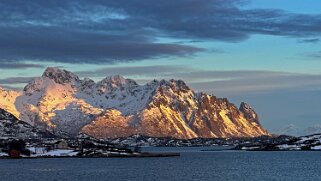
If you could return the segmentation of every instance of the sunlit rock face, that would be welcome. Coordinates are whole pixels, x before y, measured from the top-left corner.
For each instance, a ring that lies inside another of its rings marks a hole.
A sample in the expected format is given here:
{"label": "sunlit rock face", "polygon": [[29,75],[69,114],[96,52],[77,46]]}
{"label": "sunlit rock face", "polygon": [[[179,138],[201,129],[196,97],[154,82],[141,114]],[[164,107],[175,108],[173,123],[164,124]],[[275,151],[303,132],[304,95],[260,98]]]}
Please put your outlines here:
{"label": "sunlit rock face", "polygon": [[21,95],[21,92],[10,90],[4,89],[0,87],[0,108],[6,110],[15,116],[18,117],[20,116],[20,112],[17,109],[15,103],[15,99],[16,101],[17,97]]}
{"label": "sunlit rock face", "polygon": [[155,80],[144,85],[139,85],[133,80],[124,78],[118,75],[108,77],[97,83],[87,78],[82,80],[76,75],[70,72],[56,68],[48,68],[41,77],[36,78],[27,85],[22,92],[0,90],[0,96],[6,99],[0,99],[0,108],[5,109],[21,119],[35,126],[55,132],[66,132],[73,136],[82,132],[98,138],[105,138],[126,137],[135,134],[157,137],[173,137],[185,139],[200,137],[210,138],[217,137],[252,137],[269,134],[259,123],[258,116],[249,105],[242,103],[239,109],[227,100],[203,93],[197,93],[192,90],[181,80],[159,81]]}

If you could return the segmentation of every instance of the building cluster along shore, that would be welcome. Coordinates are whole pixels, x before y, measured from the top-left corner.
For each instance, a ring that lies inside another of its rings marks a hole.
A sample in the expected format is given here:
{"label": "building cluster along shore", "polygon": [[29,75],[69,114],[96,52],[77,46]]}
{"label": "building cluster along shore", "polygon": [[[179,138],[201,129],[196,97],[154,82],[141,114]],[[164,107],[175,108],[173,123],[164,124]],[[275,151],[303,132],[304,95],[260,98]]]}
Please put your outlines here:
{"label": "building cluster along shore", "polygon": [[132,147],[121,145],[123,146],[112,144],[106,141],[93,138],[86,135],[79,135],[78,137],[65,139],[59,138],[33,139],[18,139],[12,138],[0,139],[0,158],[54,158],[79,157],[77,158],[86,157],[92,157],[96,158],[103,157],[160,157],[179,156],[179,153],[154,153],[142,152],[139,147]]}

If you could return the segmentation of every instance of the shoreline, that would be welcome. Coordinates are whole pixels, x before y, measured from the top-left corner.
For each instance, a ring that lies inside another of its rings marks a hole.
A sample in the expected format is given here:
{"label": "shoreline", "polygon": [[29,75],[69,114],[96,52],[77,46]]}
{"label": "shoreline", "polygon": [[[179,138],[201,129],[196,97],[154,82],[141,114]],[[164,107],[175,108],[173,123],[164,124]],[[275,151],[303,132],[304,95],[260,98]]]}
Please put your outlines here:
{"label": "shoreline", "polygon": [[140,152],[142,153],[124,154],[112,154],[104,155],[86,156],[21,156],[17,158],[13,158],[9,156],[0,156],[0,159],[32,159],[51,158],[140,158],[159,157],[179,157],[180,155],[180,153],[172,152],[174,153],[160,153]]}

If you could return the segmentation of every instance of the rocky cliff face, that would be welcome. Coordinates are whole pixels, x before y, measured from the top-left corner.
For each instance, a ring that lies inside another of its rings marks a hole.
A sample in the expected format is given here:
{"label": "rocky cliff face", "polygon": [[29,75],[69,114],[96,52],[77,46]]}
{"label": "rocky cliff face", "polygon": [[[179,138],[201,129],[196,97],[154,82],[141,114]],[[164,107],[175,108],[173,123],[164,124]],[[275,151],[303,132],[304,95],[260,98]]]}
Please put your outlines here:
{"label": "rocky cliff face", "polygon": [[0,137],[3,138],[17,138],[22,139],[27,138],[31,139],[38,138],[48,138],[53,137],[55,136],[46,131],[40,130],[34,127],[29,124],[18,119],[13,115],[2,109],[0,109]]}
{"label": "rocky cliff face", "polygon": [[245,118],[249,120],[258,123],[256,124],[260,124],[259,122],[259,118],[257,114],[251,106],[243,102],[242,102],[239,108],[239,110],[243,113]]}
{"label": "rocky cliff face", "polygon": [[212,138],[217,137],[252,137],[269,134],[259,123],[258,116],[252,108],[243,102],[239,109],[227,100],[203,93],[197,93],[192,90],[181,80],[153,81],[144,85],[139,85],[133,80],[117,76],[108,77],[97,83],[87,78],[82,80],[76,75],[68,71],[55,68],[47,68],[41,77],[35,79],[27,85],[21,93],[2,90],[0,96],[7,95],[6,101],[0,102],[0,108],[5,109],[31,124],[49,130],[67,132],[73,135],[83,132],[92,136],[100,138],[110,138],[130,136],[136,134],[159,137],[173,137],[186,139],[198,137]]}

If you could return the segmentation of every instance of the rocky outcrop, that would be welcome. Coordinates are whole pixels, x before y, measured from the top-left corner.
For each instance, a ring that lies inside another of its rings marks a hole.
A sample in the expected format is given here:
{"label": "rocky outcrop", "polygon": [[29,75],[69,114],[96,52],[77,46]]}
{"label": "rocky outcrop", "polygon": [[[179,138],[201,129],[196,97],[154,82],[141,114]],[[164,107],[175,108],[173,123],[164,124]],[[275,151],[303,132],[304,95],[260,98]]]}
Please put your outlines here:
{"label": "rocky outcrop", "polygon": [[0,136],[2,139],[7,138],[29,139],[46,138],[50,138],[54,137],[54,135],[47,131],[40,130],[34,127],[29,124],[18,119],[13,115],[2,109],[0,109]]}
{"label": "rocky outcrop", "polygon": [[239,110],[243,113],[245,118],[248,120],[252,121],[258,124],[260,124],[259,122],[259,118],[257,114],[251,106],[243,102],[240,105]]}

